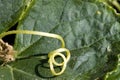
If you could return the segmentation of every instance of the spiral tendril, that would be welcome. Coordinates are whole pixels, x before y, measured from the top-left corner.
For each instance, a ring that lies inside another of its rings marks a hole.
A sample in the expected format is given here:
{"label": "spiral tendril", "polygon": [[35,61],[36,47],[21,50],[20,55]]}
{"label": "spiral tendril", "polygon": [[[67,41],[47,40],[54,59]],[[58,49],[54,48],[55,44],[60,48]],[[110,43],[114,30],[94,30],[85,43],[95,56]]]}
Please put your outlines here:
{"label": "spiral tendril", "polygon": [[[60,48],[58,49],[53,51],[48,54],[49,59],[48,63],[49,61],[51,71],[53,74],[54,75],[60,75],[65,71],[67,64],[68,60],[69,62],[70,57],[70,53],[68,49],[64,48]],[[60,72],[56,72],[53,66],[53,65],[58,66],[62,66],[62,70]],[[63,62],[59,63],[55,61],[55,58],[56,56],[60,56],[63,60]],[[66,58],[65,55],[62,54],[62,52],[66,52]]]}
{"label": "spiral tendril", "polygon": [[[0,39],[6,36],[6,35],[15,34],[27,34],[38,35],[48,37],[55,38],[60,40],[62,44],[61,43],[61,48],[55,50],[50,52],[48,55],[49,59],[48,62],[50,66],[50,71],[51,69],[52,74],[58,76],[56,75],[61,75],[65,70],[68,62],[70,58],[70,51],[69,50],[65,48],[65,43],[63,39],[60,35],[49,33],[36,31],[22,30],[11,30],[13,31],[4,32],[0,34]],[[59,63],[55,60],[56,55],[57,56],[60,56],[63,60],[63,62]],[[60,72],[56,72],[54,68],[54,64],[56,66],[62,67],[61,71]],[[65,55],[61,52],[66,52],[66,55]]]}

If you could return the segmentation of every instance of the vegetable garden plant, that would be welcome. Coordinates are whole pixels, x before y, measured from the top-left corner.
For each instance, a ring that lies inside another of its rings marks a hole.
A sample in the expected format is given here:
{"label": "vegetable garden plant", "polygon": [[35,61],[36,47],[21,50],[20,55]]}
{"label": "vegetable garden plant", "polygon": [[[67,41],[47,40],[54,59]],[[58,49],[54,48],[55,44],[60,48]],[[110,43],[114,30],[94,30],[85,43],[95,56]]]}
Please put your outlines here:
{"label": "vegetable garden plant", "polygon": [[0,0],[0,65],[1,63],[0,70],[0,80],[120,80],[120,34],[120,0]]}

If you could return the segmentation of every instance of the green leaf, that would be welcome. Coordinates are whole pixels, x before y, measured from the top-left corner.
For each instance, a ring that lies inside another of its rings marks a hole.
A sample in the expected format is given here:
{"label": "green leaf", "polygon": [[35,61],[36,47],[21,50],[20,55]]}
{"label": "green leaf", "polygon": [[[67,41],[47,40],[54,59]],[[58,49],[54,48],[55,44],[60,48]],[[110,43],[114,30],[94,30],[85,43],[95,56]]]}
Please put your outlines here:
{"label": "green leaf", "polygon": [[120,16],[120,4],[118,0],[100,0],[98,1],[102,2],[112,10],[114,11],[116,15]]}
{"label": "green leaf", "polygon": [[0,68],[0,79],[3,80],[9,80],[7,79],[11,80],[15,80],[14,79],[12,71],[12,68],[8,66],[3,67],[2,65]]}
{"label": "green leaf", "polygon": [[26,9],[25,7],[27,7],[29,1],[30,3],[30,0],[0,0],[0,33],[6,31],[7,30],[15,24],[16,24],[16,22],[24,15],[22,15]]}
{"label": "green leaf", "polygon": [[105,77],[105,80],[119,80],[120,78],[119,74],[120,76],[120,55],[118,55],[118,63],[116,69],[110,72],[109,71]]}
{"label": "green leaf", "polygon": [[[98,2],[99,1],[89,0],[91,1],[85,0],[80,1],[78,0],[35,0],[35,2],[26,17],[19,22],[18,29],[25,30],[41,31],[58,34],[62,36],[64,39],[66,43],[66,48],[70,49],[71,54],[71,58],[64,73],[62,75],[58,76],[53,76],[50,71],[47,57],[48,53],[60,47],[60,43],[58,40],[50,38],[39,36],[31,35],[27,35],[21,34],[16,36],[15,44],[14,47],[17,52],[16,61],[10,64],[8,68],[12,69],[11,74],[12,75],[13,74],[15,80],[86,80],[103,79],[107,72],[111,70],[116,66],[115,61],[114,61],[109,57],[115,58],[115,60],[118,53],[113,49],[115,49],[113,45],[114,43],[119,41],[120,39],[120,23],[117,21],[116,16],[112,10],[102,3]],[[112,66],[111,64],[112,60],[113,61]],[[56,69],[59,70],[58,66]],[[1,71],[0,74],[2,73]]]}

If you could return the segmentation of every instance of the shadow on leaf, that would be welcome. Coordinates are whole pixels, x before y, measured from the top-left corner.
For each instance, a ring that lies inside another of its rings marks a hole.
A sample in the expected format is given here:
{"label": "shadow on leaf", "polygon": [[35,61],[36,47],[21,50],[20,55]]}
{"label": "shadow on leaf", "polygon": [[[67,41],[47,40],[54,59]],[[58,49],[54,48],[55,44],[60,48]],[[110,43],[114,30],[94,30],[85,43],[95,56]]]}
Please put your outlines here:
{"label": "shadow on leaf", "polygon": [[40,60],[40,64],[37,64],[35,68],[35,71],[36,75],[42,78],[49,79],[50,78],[54,78],[56,76],[53,76],[50,70],[48,62],[48,59],[42,59],[44,60]]}

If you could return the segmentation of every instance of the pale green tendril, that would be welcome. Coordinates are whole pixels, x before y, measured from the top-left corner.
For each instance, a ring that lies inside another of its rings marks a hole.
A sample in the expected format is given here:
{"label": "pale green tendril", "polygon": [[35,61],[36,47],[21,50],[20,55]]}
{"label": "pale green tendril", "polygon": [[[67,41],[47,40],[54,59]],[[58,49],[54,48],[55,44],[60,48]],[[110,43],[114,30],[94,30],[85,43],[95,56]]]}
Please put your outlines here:
{"label": "pale green tendril", "polygon": [[[48,61],[50,66],[50,69],[53,75],[61,75],[65,70],[68,62],[70,58],[70,51],[69,50],[65,48],[65,43],[63,39],[60,35],[49,33],[36,31],[22,30],[14,30],[6,32],[0,34],[0,39],[1,39],[7,35],[14,34],[29,34],[43,36],[48,37],[55,38],[60,40],[62,44],[61,43],[61,48],[58,49],[50,52],[48,55],[49,59]],[[56,56],[60,56],[63,60],[63,62],[59,63],[55,60],[55,58]],[[59,66],[62,67],[61,71],[60,72],[56,72],[54,68],[54,64],[55,66]],[[65,55],[61,52],[66,52],[66,55]]]}
{"label": "pale green tendril", "polygon": [[[70,57],[70,53],[68,49],[64,48],[60,48],[58,49],[53,51],[48,54],[49,59],[48,63],[49,61],[51,72],[55,75],[60,75],[65,71],[67,64],[68,60],[69,62]],[[62,66],[62,70],[61,71],[57,73],[54,69],[53,65],[58,66]],[[61,63],[56,62],[55,59],[56,56],[60,56],[63,60],[63,62]],[[66,52],[66,56],[68,57],[66,57],[60,52]]]}

